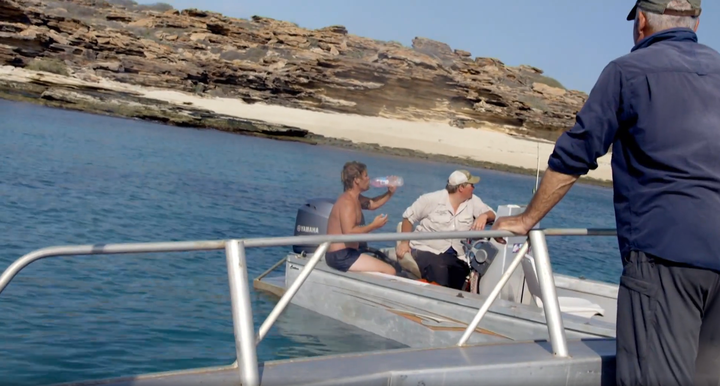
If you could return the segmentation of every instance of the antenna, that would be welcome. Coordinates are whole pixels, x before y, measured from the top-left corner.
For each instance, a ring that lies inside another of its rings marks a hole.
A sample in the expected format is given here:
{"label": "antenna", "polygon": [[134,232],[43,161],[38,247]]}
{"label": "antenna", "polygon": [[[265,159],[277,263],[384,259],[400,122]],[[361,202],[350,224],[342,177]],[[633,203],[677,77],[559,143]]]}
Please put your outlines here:
{"label": "antenna", "polygon": [[535,186],[533,190],[533,194],[535,194],[538,188],[539,182],[539,154],[540,156],[539,142],[536,142],[537,147],[536,158],[536,181]]}

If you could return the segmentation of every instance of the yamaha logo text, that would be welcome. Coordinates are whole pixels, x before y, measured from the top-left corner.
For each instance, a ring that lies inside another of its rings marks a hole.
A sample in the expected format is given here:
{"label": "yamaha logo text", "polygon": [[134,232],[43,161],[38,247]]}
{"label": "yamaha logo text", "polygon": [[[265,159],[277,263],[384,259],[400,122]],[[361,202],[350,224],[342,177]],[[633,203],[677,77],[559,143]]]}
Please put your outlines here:
{"label": "yamaha logo text", "polygon": [[298,232],[313,233],[317,234],[319,233],[319,229],[316,227],[305,226],[301,225],[297,225],[297,228],[296,228]]}

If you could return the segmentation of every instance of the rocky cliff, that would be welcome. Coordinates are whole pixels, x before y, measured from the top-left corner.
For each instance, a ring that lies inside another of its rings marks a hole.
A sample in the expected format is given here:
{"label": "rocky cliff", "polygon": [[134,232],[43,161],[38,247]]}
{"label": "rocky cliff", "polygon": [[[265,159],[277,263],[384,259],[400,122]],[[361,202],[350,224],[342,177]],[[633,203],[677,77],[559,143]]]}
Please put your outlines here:
{"label": "rocky cliff", "polygon": [[44,70],[92,82],[104,78],[131,84],[174,89],[208,95],[240,98],[249,103],[262,102],[310,109],[406,119],[444,120],[458,127],[475,127],[491,124],[525,135],[551,139],[574,124],[574,115],[587,99],[584,93],[564,89],[557,81],[543,76],[541,70],[530,66],[510,67],[496,59],[472,56],[469,52],[451,48],[446,44],[419,37],[414,39],[411,47],[352,35],[342,26],[331,26],[315,30],[304,29],[292,23],[255,16],[249,20],[232,18],[215,13],[193,9],[178,11],[167,5],[141,6],[130,0],[73,0],[69,1],[33,0],[0,0],[0,64]]}

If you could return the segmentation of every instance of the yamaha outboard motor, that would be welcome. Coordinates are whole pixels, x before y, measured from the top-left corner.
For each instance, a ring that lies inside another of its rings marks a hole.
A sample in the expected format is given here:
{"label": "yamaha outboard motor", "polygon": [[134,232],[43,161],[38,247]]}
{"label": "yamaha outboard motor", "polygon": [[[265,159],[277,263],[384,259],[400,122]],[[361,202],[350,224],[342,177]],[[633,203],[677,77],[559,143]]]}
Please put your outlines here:
{"label": "yamaha outboard motor", "polygon": [[[327,234],[327,224],[329,216],[334,204],[335,200],[327,198],[310,199],[301,207],[298,210],[296,218],[294,236],[307,235],[323,235]],[[319,244],[313,244],[309,245],[293,245],[293,249],[294,253],[301,253],[310,254],[314,253]]]}

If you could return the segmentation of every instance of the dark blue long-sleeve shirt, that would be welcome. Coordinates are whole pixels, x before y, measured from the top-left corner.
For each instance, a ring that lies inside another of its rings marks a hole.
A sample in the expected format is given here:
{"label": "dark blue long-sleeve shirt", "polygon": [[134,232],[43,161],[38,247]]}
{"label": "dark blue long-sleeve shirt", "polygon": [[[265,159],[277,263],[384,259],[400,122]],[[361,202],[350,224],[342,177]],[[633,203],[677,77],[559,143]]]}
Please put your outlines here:
{"label": "dark blue long-sleeve shirt", "polygon": [[659,32],[640,41],[630,53],[611,62],[606,66],[577,117],[575,126],[560,137],[549,160],[549,169],[571,175],[582,175],[597,167],[596,159],[606,153],[613,143],[612,164],[615,208],[619,247],[623,256],[631,250],[641,251],[672,261],[720,271],[720,53],[697,42],[697,36],[692,30],[679,28]]}

